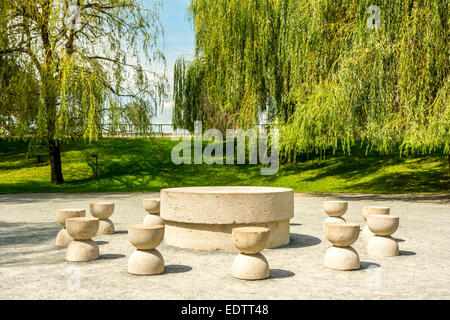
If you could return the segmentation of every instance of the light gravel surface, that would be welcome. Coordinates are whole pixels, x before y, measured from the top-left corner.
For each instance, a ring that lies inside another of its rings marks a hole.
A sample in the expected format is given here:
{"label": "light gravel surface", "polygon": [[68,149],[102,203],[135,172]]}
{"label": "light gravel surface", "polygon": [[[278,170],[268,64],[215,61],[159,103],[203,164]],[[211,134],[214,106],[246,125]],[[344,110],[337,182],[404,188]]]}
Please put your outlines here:
{"label": "light gravel surface", "polygon": [[[291,244],[282,248],[263,250],[271,268],[271,276],[268,280],[248,282],[235,279],[230,275],[230,269],[236,253],[216,251],[210,252],[179,249],[162,244],[158,249],[165,257],[166,271],[163,275],[144,277],[127,274],[127,260],[133,249],[127,238],[127,225],[141,222],[146,213],[142,207],[142,198],[159,195],[155,193],[104,193],[100,194],[56,194],[0,195],[0,299],[450,299],[450,195],[429,196],[397,195],[295,195],[295,217],[291,221]],[[323,257],[329,245],[322,230],[322,223],[326,216],[322,209],[322,201],[331,199],[349,200],[349,209],[345,217],[349,221],[364,224],[361,214],[361,207],[365,205],[379,205],[391,207],[391,213],[400,216],[400,226],[395,236],[399,240],[400,256],[391,258],[369,257],[366,252],[366,244],[361,238],[353,245],[360,255],[362,270],[347,272],[334,271],[323,267]],[[115,201],[116,209],[111,219],[115,224],[117,233],[110,236],[97,236],[93,239],[99,243],[101,256],[99,260],[87,263],[69,263],[64,261],[65,249],[55,247],[55,237],[61,227],[56,221],[56,210],[60,208],[87,208],[90,201]]]}

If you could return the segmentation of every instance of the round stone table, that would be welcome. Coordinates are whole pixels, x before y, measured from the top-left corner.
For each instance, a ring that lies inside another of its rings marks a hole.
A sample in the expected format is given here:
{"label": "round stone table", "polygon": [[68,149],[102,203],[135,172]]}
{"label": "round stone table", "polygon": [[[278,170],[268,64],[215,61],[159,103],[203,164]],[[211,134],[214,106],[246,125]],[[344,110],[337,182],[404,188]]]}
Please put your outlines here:
{"label": "round stone table", "polygon": [[267,227],[271,230],[267,248],[273,248],[288,244],[290,239],[290,228],[289,221],[294,215],[294,194],[292,189],[264,187],[248,187],[228,186],[224,187],[190,187],[161,189],[161,217],[166,221],[165,240],[166,244],[178,247],[205,250],[223,250],[236,251],[231,235],[231,230],[236,227],[251,226]]}

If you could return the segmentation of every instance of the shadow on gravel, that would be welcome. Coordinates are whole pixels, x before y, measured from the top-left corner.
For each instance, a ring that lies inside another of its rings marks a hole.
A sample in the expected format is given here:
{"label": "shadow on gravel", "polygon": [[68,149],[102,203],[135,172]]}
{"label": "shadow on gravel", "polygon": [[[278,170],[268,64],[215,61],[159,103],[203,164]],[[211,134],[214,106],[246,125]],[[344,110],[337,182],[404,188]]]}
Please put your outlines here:
{"label": "shadow on gravel", "polygon": [[[109,199],[120,198],[126,198],[133,192],[121,192],[112,191],[108,192],[76,192],[34,193],[0,194],[0,203],[17,205],[34,203],[49,202],[54,202],[63,204],[68,201],[80,201],[80,199],[84,199],[86,202],[90,199],[100,198]],[[146,192],[147,197],[148,196],[153,193],[155,196],[159,196],[157,192]],[[37,183],[36,189],[37,191],[42,184]],[[135,193],[139,193],[143,191],[138,191]],[[0,186],[1,189],[1,183]]]}
{"label": "shadow on gravel", "polygon": [[57,223],[27,223],[23,222],[13,223],[8,222],[0,221],[0,246],[23,245],[34,245],[46,242],[51,239],[55,239],[57,234],[61,228]]}
{"label": "shadow on gravel", "polygon": [[192,267],[184,265],[167,265],[164,270],[164,274],[182,273],[191,271],[192,269]]}
{"label": "shadow on gravel", "polygon": [[407,251],[401,250],[399,252],[399,256],[409,256],[416,255],[416,253],[411,251]]}
{"label": "shadow on gravel", "polygon": [[321,243],[321,239],[312,236],[294,233],[290,233],[290,243],[284,246],[279,247],[273,249],[294,248],[300,248],[312,246],[317,245]]}
{"label": "shadow on gravel", "polygon": [[127,257],[126,256],[122,254],[102,254],[101,256],[100,254],[99,260],[112,260],[119,259]]}
{"label": "shadow on gravel", "polygon": [[370,262],[362,261],[360,261],[360,270],[372,269],[379,268],[380,266],[379,264]]}
{"label": "shadow on gravel", "polygon": [[270,278],[268,279],[278,279],[289,278],[295,276],[295,273],[294,273],[290,271],[279,269],[271,269],[270,272]]}

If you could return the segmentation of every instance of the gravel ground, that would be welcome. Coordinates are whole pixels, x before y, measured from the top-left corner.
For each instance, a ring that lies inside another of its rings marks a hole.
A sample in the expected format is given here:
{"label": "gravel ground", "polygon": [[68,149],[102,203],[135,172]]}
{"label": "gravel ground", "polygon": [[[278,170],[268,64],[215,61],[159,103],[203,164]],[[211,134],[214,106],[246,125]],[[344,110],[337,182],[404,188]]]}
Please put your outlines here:
{"label": "gravel ground", "polygon": [[[291,221],[291,243],[287,247],[263,250],[271,268],[271,278],[261,281],[241,281],[230,276],[230,268],[236,253],[195,251],[175,248],[162,244],[158,249],[165,257],[166,271],[162,275],[146,277],[127,274],[127,259],[134,249],[127,239],[127,225],[141,222],[146,213],[142,207],[142,199],[155,193],[100,193],[94,194],[56,194],[0,195],[0,299],[450,299],[450,238],[448,233],[450,222],[450,195],[423,196],[403,195],[295,195],[295,217]],[[322,230],[322,223],[326,216],[322,209],[322,200],[349,200],[349,209],[345,217],[349,221],[364,224],[361,214],[361,207],[368,204],[390,206],[392,214],[400,216],[400,226],[395,236],[399,240],[400,256],[391,258],[368,257],[365,248],[365,242],[360,238],[353,246],[359,253],[362,267],[359,271],[342,272],[330,270],[323,266],[323,256],[329,245]],[[110,236],[98,236],[93,239],[99,243],[101,255],[99,260],[88,263],[69,263],[64,261],[65,249],[57,248],[54,243],[56,235],[61,228],[56,221],[56,209],[78,207],[88,209],[89,201],[115,201],[116,210],[111,219],[115,224],[117,233]]]}

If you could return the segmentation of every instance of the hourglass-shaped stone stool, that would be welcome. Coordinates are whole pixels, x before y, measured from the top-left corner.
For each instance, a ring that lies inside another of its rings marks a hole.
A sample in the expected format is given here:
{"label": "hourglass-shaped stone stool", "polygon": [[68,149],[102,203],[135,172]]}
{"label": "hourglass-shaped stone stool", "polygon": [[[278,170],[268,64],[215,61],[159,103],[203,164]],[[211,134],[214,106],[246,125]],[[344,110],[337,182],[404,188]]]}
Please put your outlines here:
{"label": "hourglass-shaped stone stool", "polygon": [[86,262],[98,259],[99,257],[99,248],[96,242],[90,239],[96,235],[99,227],[99,219],[95,218],[89,218],[81,217],[79,218],[69,218],[66,222],[67,231],[74,240],[68,245],[66,253],[66,260],[73,262]]}
{"label": "hourglass-shaped stone stool", "polygon": [[348,202],[346,201],[324,201],[323,204],[323,208],[329,217],[324,221],[323,225],[324,231],[325,229],[325,224],[328,223],[339,223],[346,222],[346,220],[342,217],[346,212],[348,208]]}
{"label": "hourglass-shaped stone stool", "polygon": [[144,218],[143,223],[146,225],[165,225],[165,221],[160,217],[160,205],[161,199],[159,198],[148,198],[143,200],[143,204],[144,208],[148,213]]}
{"label": "hourglass-shaped stone stool", "polygon": [[[362,214],[363,218],[367,223],[367,218],[368,216],[373,214],[384,215],[389,215],[390,213],[390,209],[389,207],[375,206],[366,206],[362,207]],[[368,226],[366,225],[362,232],[362,239],[364,240],[368,240],[371,236],[375,235],[370,230]]]}
{"label": "hourglass-shaped stone stool", "polygon": [[368,216],[367,219],[368,226],[371,232],[375,233],[369,240],[367,246],[367,251],[369,255],[374,256],[390,257],[399,255],[399,249],[397,241],[390,235],[394,234],[397,230],[399,225],[399,217],[395,216],[387,215],[377,215],[373,214]]}
{"label": "hourglass-shaped stone stool", "polygon": [[113,213],[115,208],[115,203],[90,203],[89,205],[92,216],[99,219],[99,228],[97,234],[100,235],[109,235],[115,233],[115,228],[113,222],[109,219]]}
{"label": "hourglass-shaped stone stool", "polygon": [[69,244],[73,239],[68,233],[66,229],[66,220],[69,218],[81,217],[85,217],[86,211],[87,210],[81,209],[60,209],[58,210],[57,211],[57,220],[63,228],[63,229],[58,232],[56,239],[56,246],[65,247],[67,247]]}
{"label": "hourglass-shaped stone stool", "polygon": [[236,247],[241,252],[235,259],[232,266],[232,276],[239,279],[248,280],[261,280],[269,277],[270,273],[269,265],[265,257],[260,252],[266,248],[270,233],[270,229],[262,227],[240,227],[232,229],[232,238]]}
{"label": "hourglass-shaped stone stool", "polygon": [[351,270],[355,270],[360,268],[360,260],[357,252],[351,245],[358,239],[360,231],[360,224],[342,222],[340,223],[329,223],[325,224],[325,231],[327,239],[333,246],[327,250],[324,259],[324,265],[329,268],[342,271]]}
{"label": "hourglass-shaped stone stool", "polygon": [[136,248],[130,256],[128,262],[128,272],[137,275],[154,275],[164,273],[164,259],[160,252],[155,248],[163,241],[165,227],[161,225],[132,225],[128,227],[128,237],[131,244]]}

